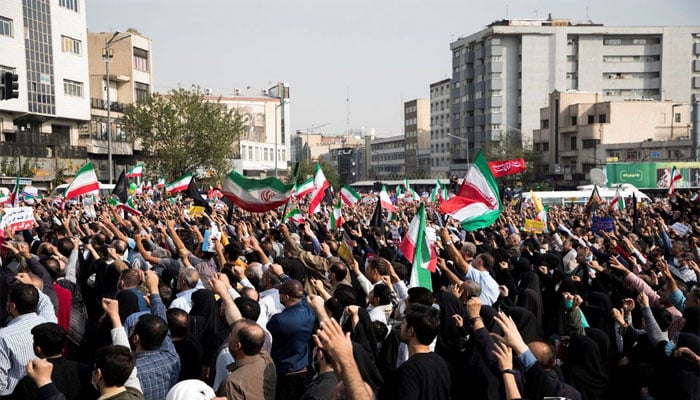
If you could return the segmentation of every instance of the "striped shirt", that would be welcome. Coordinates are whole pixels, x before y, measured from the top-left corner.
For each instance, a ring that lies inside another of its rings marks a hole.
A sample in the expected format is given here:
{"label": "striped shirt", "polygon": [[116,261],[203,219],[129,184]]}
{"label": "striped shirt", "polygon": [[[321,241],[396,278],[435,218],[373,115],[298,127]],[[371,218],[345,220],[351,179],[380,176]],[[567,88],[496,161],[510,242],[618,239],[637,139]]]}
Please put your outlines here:
{"label": "striped shirt", "polygon": [[11,321],[6,328],[0,329],[0,395],[8,395],[12,393],[20,379],[26,375],[26,365],[31,359],[36,358],[33,348],[33,336],[31,333],[32,328],[47,321],[44,317],[40,316],[36,313],[32,312],[18,316]]}

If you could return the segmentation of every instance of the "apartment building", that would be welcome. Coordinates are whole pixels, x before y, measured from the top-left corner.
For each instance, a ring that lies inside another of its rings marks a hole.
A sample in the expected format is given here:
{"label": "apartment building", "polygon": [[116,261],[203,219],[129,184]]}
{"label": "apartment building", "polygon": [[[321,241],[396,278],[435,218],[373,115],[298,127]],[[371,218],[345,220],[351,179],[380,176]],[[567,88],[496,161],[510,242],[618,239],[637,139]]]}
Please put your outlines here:
{"label": "apartment building", "polygon": [[430,168],[430,114],[430,99],[415,99],[404,103],[404,124],[405,146],[405,171],[408,178],[429,178],[431,173]]}
{"label": "apartment building", "polygon": [[[0,163],[17,160],[20,164],[30,163],[33,174],[34,184],[41,189],[48,189],[51,181],[70,165],[78,167],[88,158],[85,149],[77,146],[79,131],[90,121],[90,101],[89,97],[87,31],[84,4],[76,0],[40,0],[28,1],[13,0],[0,2],[0,72],[12,72],[19,76],[19,98],[0,102]],[[2,171],[13,175],[17,171]]]}
{"label": "apartment building", "polygon": [[[542,20],[511,19],[496,21],[480,31],[458,39],[450,44],[453,58],[451,128],[452,133],[461,139],[452,138],[453,151],[451,168],[454,173],[465,173],[469,155],[473,156],[484,141],[497,141],[506,130],[519,130],[522,134],[524,145],[530,146],[533,132],[540,127],[539,108],[547,106],[548,95],[554,91],[575,90],[602,93],[602,101],[616,101],[628,99],[669,100],[675,102],[690,102],[700,95],[700,26],[682,27],[605,26],[591,22],[576,23],[566,19],[550,19]],[[458,145],[466,140],[467,145],[463,148]]]}
{"label": "apartment building", "polygon": [[122,127],[120,120],[127,105],[141,101],[153,90],[153,74],[152,43],[151,39],[139,33],[136,29],[131,28],[124,32],[88,32],[88,52],[90,88],[89,95],[91,114],[90,123],[80,130],[79,139],[80,146],[84,146],[100,177],[107,180],[109,175],[109,154],[111,149],[112,159],[112,179],[116,180],[120,172],[138,163],[140,147],[139,143],[129,139]]}
{"label": "apartment building", "polygon": [[609,162],[689,161],[695,159],[691,142],[691,105],[687,102],[636,100],[608,101],[602,93],[579,92],[575,91],[563,92],[554,91],[549,97],[549,105],[540,110],[540,129],[534,130],[533,141],[534,149],[541,153],[547,169],[556,179],[578,183],[588,183],[590,169],[601,168]]}
{"label": "apartment building", "polygon": [[399,180],[406,177],[405,159],[406,149],[406,140],[405,135],[397,135],[395,136],[373,138],[369,136],[365,138],[365,167],[364,180]]}
{"label": "apartment building", "polygon": [[[450,115],[451,79],[448,78],[431,84],[430,87],[430,177],[441,178],[448,178],[450,175],[450,145],[451,141],[450,134]],[[466,143],[460,142],[460,146]]]}

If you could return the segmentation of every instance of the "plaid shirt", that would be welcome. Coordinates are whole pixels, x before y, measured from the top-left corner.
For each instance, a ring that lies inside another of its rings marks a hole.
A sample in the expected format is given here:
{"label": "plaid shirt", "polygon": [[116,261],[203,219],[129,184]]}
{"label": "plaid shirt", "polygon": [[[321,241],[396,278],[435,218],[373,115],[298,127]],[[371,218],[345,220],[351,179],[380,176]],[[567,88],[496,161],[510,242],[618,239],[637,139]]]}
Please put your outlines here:
{"label": "plaid shirt", "polygon": [[[145,400],[165,400],[168,392],[177,382],[180,370],[180,360],[175,348],[169,336],[166,337],[162,344],[160,349],[156,350],[139,352],[135,354],[136,361],[137,375],[139,379],[143,390]],[[159,295],[151,294],[150,299],[152,308],[151,313],[167,321],[164,305]]]}

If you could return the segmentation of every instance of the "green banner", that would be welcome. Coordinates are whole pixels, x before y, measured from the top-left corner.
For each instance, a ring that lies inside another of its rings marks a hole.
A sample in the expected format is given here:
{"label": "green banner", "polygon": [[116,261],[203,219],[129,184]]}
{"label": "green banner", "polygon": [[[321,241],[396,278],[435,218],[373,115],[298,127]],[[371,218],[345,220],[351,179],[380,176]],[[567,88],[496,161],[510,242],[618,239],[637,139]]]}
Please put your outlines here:
{"label": "green banner", "polygon": [[696,188],[700,187],[700,162],[653,162],[651,163],[608,163],[606,168],[608,184],[613,184],[626,183],[631,184],[640,189],[657,189],[668,188],[670,184],[671,169],[675,166],[683,178],[676,182],[675,188]]}

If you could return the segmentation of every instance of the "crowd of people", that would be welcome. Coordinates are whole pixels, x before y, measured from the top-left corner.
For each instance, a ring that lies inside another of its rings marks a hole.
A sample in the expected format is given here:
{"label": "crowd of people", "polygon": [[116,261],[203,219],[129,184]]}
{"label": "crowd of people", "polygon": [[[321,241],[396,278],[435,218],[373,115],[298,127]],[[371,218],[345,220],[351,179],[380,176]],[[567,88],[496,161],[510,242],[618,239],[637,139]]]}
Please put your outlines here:
{"label": "crowd of people", "polygon": [[[283,210],[251,214],[217,201],[211,214],[193,210],[188,199],[136,196],[137,213],[125,213],[103,200],[96,203],[39,201],[32,205],[35,218],[33,229],[3,232],[0,292],[0,399],[27,399],[399,399],[700,399],[700,204],[679,191],[673,196],[613,210],[572,205],[550,206],[543,232],[524,231],[525,220],[536,215],[529,205],[516,207],[507,200],[500,218],[491,226],[467,233],[457,222],[430,211],[427,223],[437,256],[437,269],[431,273],[432,288],[408,286],[413,265],[398,248],[420,203],[397,201],[398,213],[370,219],[375,204],[366,200],[342,209],[344,224],[329,231],[330,204],[301,222],[283,221]],[[613,230],[595,231],[592,213],[613,218]]]}

